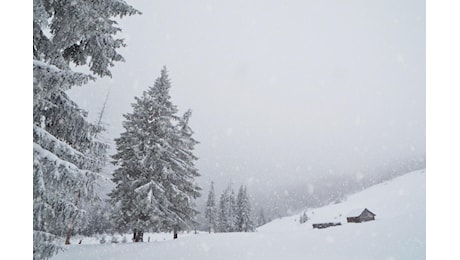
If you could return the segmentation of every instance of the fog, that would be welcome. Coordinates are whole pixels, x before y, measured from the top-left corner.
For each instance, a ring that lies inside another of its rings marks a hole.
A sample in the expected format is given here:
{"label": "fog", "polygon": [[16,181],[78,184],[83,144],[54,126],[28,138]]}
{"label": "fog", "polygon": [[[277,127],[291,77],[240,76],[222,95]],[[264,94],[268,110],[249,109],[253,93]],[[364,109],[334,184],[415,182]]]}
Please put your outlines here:
{"label": "fog", "polygon": [[113,77],[101,79],[80,88],[74,88],[70,93],[83,108],[89,111],[90,120],[96,119],[109,89],[108,103],[103,116],[107,129],[106,138],[116,138],[122,131],[122,114],[130,112],[134,99],[155,82],[163,65],[167,66],[172,83],[171,95],[174,102],[182,112],[191,107],[193,113],[190,123],[200,144],[196,146],[197,166],[202,176],[197,180],[203,188],[202,200],[206,198],[210,182],[214,180],[218,193],[231,181],[236,186],[246,184],[256,206],[272,207],[276,204],[296,208],[320,203],[341,195],[336,193],[352,191],[409,170],[425,167],[425,1],[241,1],[130,1],[143,15],[123,18],[118,22],[123,31],[119,36],[126,39],[127,46],[119,51],[127,61],[115,65],[112,70]]}

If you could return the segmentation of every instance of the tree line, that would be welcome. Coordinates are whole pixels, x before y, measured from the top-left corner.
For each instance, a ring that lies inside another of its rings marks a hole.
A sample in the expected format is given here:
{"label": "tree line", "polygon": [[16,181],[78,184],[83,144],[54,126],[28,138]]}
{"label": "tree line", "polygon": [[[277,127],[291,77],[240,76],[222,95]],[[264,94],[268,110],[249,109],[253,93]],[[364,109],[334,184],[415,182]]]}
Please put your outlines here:
{"label": "tree line", "polygon": [[206,224],[207,224],[209,233],[214,232],[251,232],[255,230],[255,225],[251,213],[251,207],[247,193],[247,188],[243,185],[240,186],[238,193],[236,196],[234,191],[231,185],[228,185],[221,195],[217,205],[213,181],[211,185],[206,204],[205,212]]}

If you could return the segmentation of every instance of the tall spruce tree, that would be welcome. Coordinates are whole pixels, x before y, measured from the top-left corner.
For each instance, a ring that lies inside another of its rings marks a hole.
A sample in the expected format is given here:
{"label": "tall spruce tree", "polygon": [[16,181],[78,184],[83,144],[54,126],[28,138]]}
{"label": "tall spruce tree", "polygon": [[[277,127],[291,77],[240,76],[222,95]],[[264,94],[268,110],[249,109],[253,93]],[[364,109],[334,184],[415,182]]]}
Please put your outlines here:
{"label": "tall spruce tree", "polygon": [[219,201],[219,205],[217,223],[217,231],[220,232],[229,232],[228,213],[226,200],[226,196],[225,192],[223,192],[220,197]]}
{"label": "tall spruce tree", "polygon": [[228,184],[228,186],[223,192],[220,197],[219,205],[218,220],[218,228],[219,232],[231,232],[235,231],[236,216],[235,211],[236,213],[236,205],[234,193],[232,186]]}
{"label": "tall spruce tree", "polygon": [[192,152],[194,146],[197,142],[191,137],[193,133],[188,124],[191,112],[187,111],[183,117],[177,117],[177,107],[170,101],[169,89],[171,87],[166,68],[162,68],[161,75],[155,82],[154,86],[143,92],[142,98],[135,97],[136,102],[132,104],[133,112],[123,115],[126,119],[123,123],[125,130],[119,138],[115,139],[117,152],[113,157],[118,168],[114,171],[113,180],[116,185],[110,196],[115,209],[112,216],[115,226],[121,231],[133,230],[135,241],[142,241],[142,232],[147,231],[174,231],[175,235],[178,230],[192,227],[195,223],[193,219],[197,212],[194,208],[194,201],[199,195],[200,188],[194,183],[194,178],[200,175],[193,163],[197,159]]}
{"label": "tall spruce tree", "polygon": [[[121,30],[112,18],[135,14],[139,12],[121,0],[94,1],[34,0],[33,5],[33,172],[33,251],[34,259],[47,259],[56,253],[60,248],[55,239],[72,233],[72,225],[80,221],[83,214],[82,205],[87,205],[95,198],[93,185],[104,162],[107,145],[94,137],[102,129],[96,125],[89,123],[84,112],[66,95],[65,91],[76,85],[82,85],[98,76],[111,76],[109,68],[124,58],[115,50],[125,45],[121,39],[115,39],[114,35]],[[70,66],[87,66],[91,74],[77,73]]]}
{"label": "tall spruce tree", "polygon": [[237,196],[236,205],[236,221],[235,225],[236,231],[245,232],[253,231],[254,227],[253,222],[251,216],[251,209],[249,199],[247,195],[247,190],[245,186],[241,185]]}
{"label": "tall spruce tree", "polygon": [[206,218],[209,231],[210,234],[211,232],[212,231],[216,232],[217,217],[216,204],[215,199],[216,201],[214,187],[214,182],[211,182],[211,185],[206,204],[205,214],[205,218]]}
{"label": "tall spruce tree", "polygon": [[[177,130],[177,137],[173,136],[173,153],[177,158],[171,158],[171,170],[172,175],[165,185],[167,194],[171,204],[169,211],[175,213],[170,215],[166,223],[166,227],[172,227],[174,233],[173,237],[177,239],[177,231],[182,230],[189,229],[196,226],[195,216],[199,213],[195,208],[195,199],[200,196],[200,192],[201,188],[194,183],[194,179],[200,176],[197,169],[193,164],[198,158],[193,154],[194,146],[199,143],[192,137],[193,132],[189,125],[189,120],[192,114],[191,110],[187,110],[179,120],[175,129]],[[164,70],[166,74],[166,68]]]}

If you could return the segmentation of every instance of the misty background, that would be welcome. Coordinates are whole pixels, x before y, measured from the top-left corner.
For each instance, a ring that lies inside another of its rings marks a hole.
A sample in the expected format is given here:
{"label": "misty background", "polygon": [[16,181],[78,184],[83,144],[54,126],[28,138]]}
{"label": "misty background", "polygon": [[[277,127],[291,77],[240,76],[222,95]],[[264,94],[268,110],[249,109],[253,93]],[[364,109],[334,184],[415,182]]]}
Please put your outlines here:
{"label": "misty background", "polygon": [[[73,88],[69,93],[89,114],[90,121],[97,121],[108,91],[109,95],[102,119],[107,129],[104,137],[111,141],[122,133],[122,115],[132,111],[131,104],[159,75],[162,66],[167,65],[172,83],[171,94],[173,103],[183,112],[190,107],[193,111],[190,124],[198,141],[195,152],[199,159],[196,164],[201,176],[198,181],[203,190],[197,206],[201,212],[212,179],[218,195],[231,182],[236,190],[240,184],[247,184],[254,213],[263,207],[269,218],[292,214],[307,206],[312,207],[342,199],[346,194],[415,169],[425,168],[426,133],[425,108],[425,1],[203,1],[173,1],[159,2],[130,0],[129,4],[141,11],[143,15],[124,18],[118,22],[123,31],[119,36],[126,39],[127,46],[119,51],[127,61],[111,69],[113,77],[101,79],[79,88]],[[105,169],[109,176],[113,167]]]}

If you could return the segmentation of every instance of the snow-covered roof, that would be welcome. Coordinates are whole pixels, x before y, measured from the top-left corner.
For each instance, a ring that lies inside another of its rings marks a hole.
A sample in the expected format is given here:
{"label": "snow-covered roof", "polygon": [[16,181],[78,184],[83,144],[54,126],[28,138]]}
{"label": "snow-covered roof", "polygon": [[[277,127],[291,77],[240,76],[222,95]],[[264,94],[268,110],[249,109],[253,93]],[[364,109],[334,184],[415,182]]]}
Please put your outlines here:
{"label": "snow-covered roof", "polygon": [[364,210],[368,210],[370,212],[375,215],[375,214],[370,211],[366,208],[356,208],[352,210],[345,215],[349,217],[354,217],[362,215],[361,214]]}

